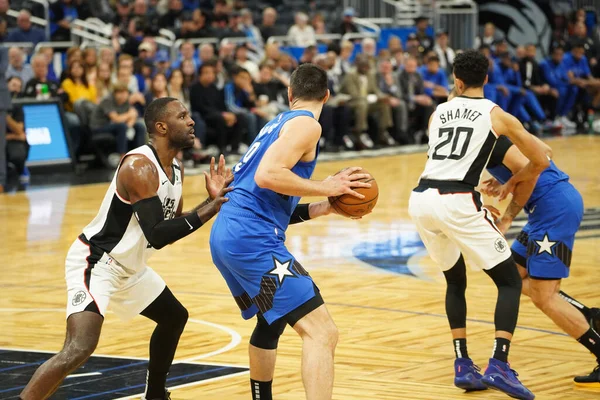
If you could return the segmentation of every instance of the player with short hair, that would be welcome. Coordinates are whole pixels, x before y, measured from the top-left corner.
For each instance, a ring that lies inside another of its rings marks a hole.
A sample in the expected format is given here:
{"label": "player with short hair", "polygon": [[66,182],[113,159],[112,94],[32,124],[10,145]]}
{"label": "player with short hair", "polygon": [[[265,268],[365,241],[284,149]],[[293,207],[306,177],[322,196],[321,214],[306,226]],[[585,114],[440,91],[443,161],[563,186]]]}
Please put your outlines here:
{"label": "player with short hair", "polygon": [[[520,399],[533,399],[534,395],[521,383],[507,361],[510,345],[517,322],[522,282],[507,243],[482,205],[480,195],[475,189],[499,136],[504,135],[510,138],[530,161],[502,187],[502,194],[512,191],[516,185],[534,178],[550,165],[543,148],[525,129],[520,122],[483,96],[483,88],[487,81],[488,59],[475,50],[468,50],[456,56],[454,64],[455,90],[458,96],[438,106],[430,119],[428,159],[418,185],[412,192],[409,203],[409,212],[431,257],[443,270],[447,282],[446,310],[452,334],[456,357],[455,364],[455,385],[468,390],[481,390],[490,387]],[[496,284],[498,291],[494,322],[496,330],[493,353],[484,376],[468,356],[466,342],[466,258],[472,265],[484,270]]]}
{"label": "player with short hair", "polygon": [[66,257],[67,307],[67,332],[63,350],[39,367],[21,394],[21,400],[36,400],[45,399],[55,392],[65,377],[85,362],[96,348],[109,301],[117,315],[126,320],[140,314],[158,323],[151,337],[145,400],[170,400],[169,392],[165,389],[166,377],[174,357],[178,342],[188,318],[188,311],[175,297],[158,274],[146,265],[147,260],[155,251],[192,233],[213,217],[227,200],[224,196],[232,189],[226,187],[232,180],[225,168],[225,159],[221,156],[216,174],[212,159],[210,175],[206,173],[206,187],[210,198],[187,213],[183,213],[182,187],[183,173],[181,165],[175,157],[181,149],[191,147],[194,142],[194,123],[188,111],[179,100],[172,98],[159,98],[146,107],[145,122],[152,143],[133,149],[123,157],[96,216],[72,245]]}
{"label": "player with short hair", "polygon": [[[562,329],[596,356],[598,364],[600,365],[600,336],[597,332],[600,327],[600,310],[596,308],[589,308],[560,290],[561,280],[569,276],[573,246],[584,212],[583,200],[576,188],[569,181],[569,176],[563,172],[551,161],[550,166],[537,177],[516,186],[510,203],[501,218],[496,221],[497,228],[503,233],[507,231],[515,217],[524,209],[528,216],[528,222],[510,248],[524,282],[522,292],[531,298],[534,304]],[[501,185],[507,181],[527,164],[527,159],[512,143],[507,137],[502,136],[498,140],[486,168],[493,177],[483,182],[481,192],[496,198],[500,193]],[[575,376],[576,385],[600,387],[600,366],[596,367],[588,376]]]}
{"label": "player with short hair", "polygon": [[319,290],[308,273],[285,247],[285,232],[290,222],[299,222],[332,212],[328,202],[298,205],[301,196],[332,196],[350,194],[360,198],[365,197],[352,189],[371,186],[358,181],[370,175],[355,173],[361,168],[349,168],[322,181],[310,180],[318,156],[321,127],[318,121],[323,105],[329,97],[327,73],[315,64],[306,63],[298,67],[291,76],[288,91],[290,111],[282,113],[265,125],[240,161],[234,168],[234,187],[213,226],[210,239],[211,252],[214,262],[226,281],[245,320],[257,315],[257,323],[251,338],[249,348],[251,385],[253,400],[272,400],[271,388],[279,338],[288,323],[303,339],[302,377],[308,400],[331,399],[333,387],[334,353],[338,335],[337,329],[325,306]]}

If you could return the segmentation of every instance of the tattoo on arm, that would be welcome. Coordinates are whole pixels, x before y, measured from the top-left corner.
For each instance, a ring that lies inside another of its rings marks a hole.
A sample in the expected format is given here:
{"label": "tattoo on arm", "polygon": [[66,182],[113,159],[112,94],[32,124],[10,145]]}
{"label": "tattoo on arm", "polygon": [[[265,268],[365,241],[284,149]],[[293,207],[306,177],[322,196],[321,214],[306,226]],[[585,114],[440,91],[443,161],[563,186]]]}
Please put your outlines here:
{"label": "tattoo on arm", "polygon": [[524,206],[519,204],[513,199],[508,206],[506,210],[504,215],[508,217],[512,220],[513,219],[520,213]]}

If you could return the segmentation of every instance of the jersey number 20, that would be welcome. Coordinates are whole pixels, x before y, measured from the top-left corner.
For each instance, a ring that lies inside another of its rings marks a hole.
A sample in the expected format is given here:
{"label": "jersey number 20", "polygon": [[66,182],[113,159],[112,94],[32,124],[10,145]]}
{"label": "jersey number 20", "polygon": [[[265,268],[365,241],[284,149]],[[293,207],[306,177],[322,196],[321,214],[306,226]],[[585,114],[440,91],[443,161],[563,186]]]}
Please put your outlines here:
{"label": "jersey number 20", "polygon": [[242,168],[244,164],[248,162],[256,152],[260,146],[261,142],[254,142],[250,148],[247,151],[238,164],[236,164],[234,168],[234,172],[238,172]]}
{"label": "jersey number 20", "polygon": [[[465,155],[473,133],[473,128],[469,127],[451,127],[447,128],[441,128],[439,131],[439,136],[440,140],[447,133],[447,137],[435,146],[432,158],[435,160],[443,160],[447,159],[458,160],[462,159]],[[452,143],[450,149],[448,150],[450,143]]]}

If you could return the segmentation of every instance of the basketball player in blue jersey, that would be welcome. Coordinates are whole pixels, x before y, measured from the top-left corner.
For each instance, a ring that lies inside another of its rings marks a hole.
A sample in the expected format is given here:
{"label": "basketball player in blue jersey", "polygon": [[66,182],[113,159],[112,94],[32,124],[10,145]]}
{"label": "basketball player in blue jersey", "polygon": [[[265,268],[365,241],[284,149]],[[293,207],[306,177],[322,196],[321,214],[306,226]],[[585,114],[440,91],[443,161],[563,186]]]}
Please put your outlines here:
{"label": "basketball player in blue jersey", "polygon": [[[505,234],[514,219],[523,208],[528,215],[528,222],[511,247],[513,255],[523,280],[522,293],[530,297],[535,305],[567,333],[574,338],[596,356],[599,365],[588,376],[575,376],[575,384],[582,386],[600,387],[600,336],[597,332],[600,327],[600,310],[596,308],[589,308],[560,290],[561,279],[569,277],[570,266],[575,235],[580,225],[584,211],[582,198],[577,190],[569,181],[569,177],[552,162],[538,178],[522,182],[514,188],[512,200],[502,216],[495,224]],[[502,136],[498,139],[487,166],[487,170],[493,177],[483,183],[482,192],[493,197],[500,195],[502,185],[527,164],[528,160],[508,138]]]}
{"label": "basketball player in blue jersey", "polygon": [[334,365],[334,352],[338,336],[337,329],[325,306],[318,289],[307,272],[285,247],[285,232],[290,222],[301,222],[331,212],[328,202],[297,205],[301,196],[333,196],[348,194],[365,198],[352,189],[371,186],[357,181],[369,175],[356,173],[360,168],[349,168],[322,181],[310,180],[317,160],[321,127],[318,121],[324,103],[328,100],[327,73],[314,64],[303,64],[291,75],[288,95],[291,110],[281,114],[265,125],[238,164],[233,168],[234,176],[233,189],[212,228],[210,242],[213,261],[225,279],[245,320],[257,315],[257,323],[249,342],[250,374],[253,399],[272,400],[271,388],[275,365],[278,340],[288,323],[303,339],[302,376],[307,400],[331,400],[333,387]]}

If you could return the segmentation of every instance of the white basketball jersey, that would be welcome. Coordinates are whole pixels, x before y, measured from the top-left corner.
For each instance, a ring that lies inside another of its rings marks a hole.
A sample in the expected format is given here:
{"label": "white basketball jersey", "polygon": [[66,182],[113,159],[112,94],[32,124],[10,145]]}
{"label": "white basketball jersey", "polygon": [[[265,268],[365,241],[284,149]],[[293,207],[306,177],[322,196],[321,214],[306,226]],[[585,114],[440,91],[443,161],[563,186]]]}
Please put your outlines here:
{"label": "white basketball jersey", "polygon": [[[98,213],[92,222],[84,228],[83,233],[91,245],[102,250],[107,253],[118,263],[125,268],[133,270],[139,270],[145,266],[148,259],[155,251],[148,242],[137,220],[133,214],[133,210],[130,202],[122,198],[117,191],[117,170],[107,191]],[[159,160],[155,149],[149,145],[145,145],[131,151],[126,155],[139,154],[144,155],[156,166],[159,180],[157,194],[162,203],[165,220],[174,218],[177,209],[181,198],[182,190],[181,170],[176,160],[172,160],[173,180],[169,180]]]}
{"label": "white basketball jersey", "polygon": [[429,142],[428,159],[421,179],[462,182],[474,187],[478,186],[483,171],[491,154],[497,138],[492,126],[490,113],[497,105],[489,100],[482,98],[456,97],[450,101],[439,105],[434,112],[429,129]]}

